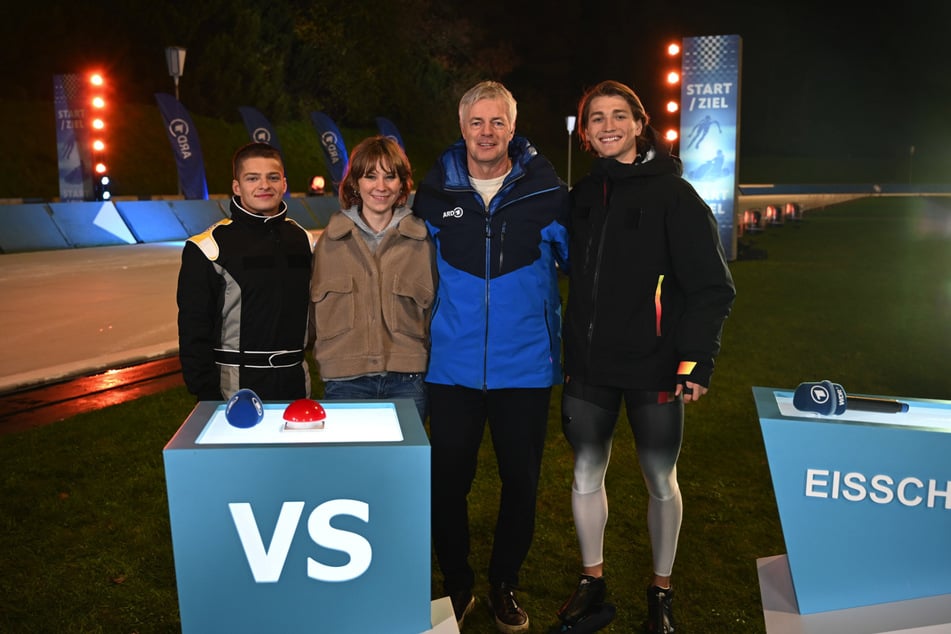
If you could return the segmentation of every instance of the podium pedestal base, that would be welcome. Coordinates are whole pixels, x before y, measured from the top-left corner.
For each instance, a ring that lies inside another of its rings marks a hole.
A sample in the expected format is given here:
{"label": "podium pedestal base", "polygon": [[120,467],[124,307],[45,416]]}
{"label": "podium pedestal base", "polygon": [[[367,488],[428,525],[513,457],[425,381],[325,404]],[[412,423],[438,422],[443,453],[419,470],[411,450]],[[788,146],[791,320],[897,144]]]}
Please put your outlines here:
{"label": "podium pedestal base", "polygon": [[945,595],[838,610],[803,615],[799,614],[786,555],[756,559],[767,634],[827,634],[832,631],[838,634],[948,634],[951,630],[951,595]]}
{"label": "podium pedestal base", "polygon": [[447,596],[431,601],[431,621],[433,628],[420,634],[460,634],[450,598]]}

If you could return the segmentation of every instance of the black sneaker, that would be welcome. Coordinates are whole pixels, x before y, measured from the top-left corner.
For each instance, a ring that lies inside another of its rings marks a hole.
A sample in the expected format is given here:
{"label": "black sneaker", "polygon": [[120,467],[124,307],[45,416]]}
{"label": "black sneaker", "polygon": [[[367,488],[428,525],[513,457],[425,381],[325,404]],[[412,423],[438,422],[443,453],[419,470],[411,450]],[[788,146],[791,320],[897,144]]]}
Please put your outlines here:
{"label": "black sneaker", "polygon": [[495,617],[496,625],[499,631],[505,634],[513,634],[527,631],[529,627],[529,619],[525,611],[518,605],[514,593],[514,587],[504,583],[489,590],[489,603]]}
{"label": "black sneaker", "polygon": [[603,577],[595,577],[587,575],[581,575],[577,588],[559,610],[558,617],[566,626],[572,626],[586,616],[599,609],[605,601],[606,595],[606,584]]}
{"label": "black sneaker", "polygon": [[457,621],[457,628],[461,631],[465,617],[471,612],[476,602],[475,598],[470,591],[461,591],[450,595],[453,610]]}
{"label": "black sneaker", "polygon": [[675,634],[675,625],[672,613],[672,604],[673,592],[672,588],[665,589],[655,586],[647,587],[648,619],[646,626],[646,631],[652,634]]}

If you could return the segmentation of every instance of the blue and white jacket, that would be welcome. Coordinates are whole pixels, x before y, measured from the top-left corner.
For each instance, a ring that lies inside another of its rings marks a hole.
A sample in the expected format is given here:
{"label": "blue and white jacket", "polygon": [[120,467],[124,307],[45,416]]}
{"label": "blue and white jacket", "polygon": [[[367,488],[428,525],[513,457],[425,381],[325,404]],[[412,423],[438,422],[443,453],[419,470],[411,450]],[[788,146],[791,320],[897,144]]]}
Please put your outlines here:
{"label": "blue and white jacket", "polygon": [[465,144],[462,138],[445,151],[418,187],[413,203],[414,213],[425,221],[436,246],[439,281],[431,328],[431,353],[426,382],[480,389],[549,387],[561,383],[561,300],[558,283],[558,269],[568,270],[568,188],[558,177],[553,167],[525,138],[516,136],[508,146],[513,169],[487,207],[470,182]]}

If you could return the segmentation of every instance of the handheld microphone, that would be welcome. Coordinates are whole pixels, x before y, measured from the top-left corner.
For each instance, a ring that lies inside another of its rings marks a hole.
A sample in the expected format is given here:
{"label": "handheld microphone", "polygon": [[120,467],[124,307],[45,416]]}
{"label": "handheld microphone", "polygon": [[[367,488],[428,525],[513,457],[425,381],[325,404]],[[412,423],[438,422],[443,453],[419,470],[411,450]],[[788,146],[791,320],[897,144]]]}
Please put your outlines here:
{"label": "handheld microphone", "polygon": [[909,411],[908,404],[894,399],[848,396],[841,385],[825,380],[820,382],[802,383],[794,391],[793,405],[797,410],[817,413],[823,415],[842,415],[846,410],[882,413],[900,413]]}

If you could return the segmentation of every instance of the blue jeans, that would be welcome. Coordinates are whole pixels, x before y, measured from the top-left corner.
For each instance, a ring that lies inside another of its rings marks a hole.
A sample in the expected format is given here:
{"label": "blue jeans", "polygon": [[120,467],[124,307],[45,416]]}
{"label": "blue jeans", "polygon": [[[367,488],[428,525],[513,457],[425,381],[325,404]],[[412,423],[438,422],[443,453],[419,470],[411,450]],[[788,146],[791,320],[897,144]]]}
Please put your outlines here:
{"label": "blue jeans", "polygon": [[422,373],[404,373],[391,372],[379,375],[369,375],[347,380],[326,380],[324,386],[324,399],[331,400],[377,399],[390,400],[400,398],[412,399],[416,405],[421,421],[425,421],[428,407],[427,389]]}

